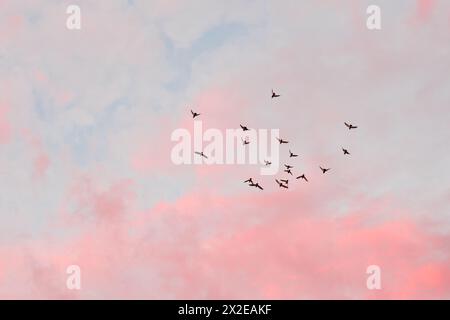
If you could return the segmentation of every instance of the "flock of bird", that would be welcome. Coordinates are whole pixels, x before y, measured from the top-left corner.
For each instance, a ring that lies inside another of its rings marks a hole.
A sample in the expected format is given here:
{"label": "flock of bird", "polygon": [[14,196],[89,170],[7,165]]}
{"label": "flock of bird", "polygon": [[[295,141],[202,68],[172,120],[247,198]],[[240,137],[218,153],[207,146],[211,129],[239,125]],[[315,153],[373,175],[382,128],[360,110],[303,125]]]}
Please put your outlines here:
{"label": "flock of bird", "polygon": [[[254,181],[252,177],[244,181],[248,186],[257,188],[261,190],[265,190],[259,183]],[[289,179],[274,179],[280,188],[289,189]],[[293,176],[292,170],[294,167],[288,164],[284,164],[284,172],[292,176]],[[359,127],[344,121],[344,125],[350,130],[356,129]],[[296,180],[301,179],[307,182],[309,181],[305,174],[303,173],[295,178]],[[289,141],[283,139],[278,137],[277,139],[280,145],[289,144]],[[194,153],[208,160],[208,156],[203,153],[203,151],[195,151]],[[323,174],[325,174],[332,169],[320,166],[319,167]],[[201,114],[191,110],[191,114],[193,119],[198,118]],[[289,149],[289,158],[295,158],[299,156],[296,154]],[[247,126],[240,124],[240,128],[245,132],[250,130]],[[282,96],[272,91],[271,99],[273,99]],[[250,144],[247,136],[242,142],[244,146]],[[346,149],[342,147],[343,155],[350,155],[350,152]],[[270,161],[264,160],[266,166],[270,166],[272,164]]]}

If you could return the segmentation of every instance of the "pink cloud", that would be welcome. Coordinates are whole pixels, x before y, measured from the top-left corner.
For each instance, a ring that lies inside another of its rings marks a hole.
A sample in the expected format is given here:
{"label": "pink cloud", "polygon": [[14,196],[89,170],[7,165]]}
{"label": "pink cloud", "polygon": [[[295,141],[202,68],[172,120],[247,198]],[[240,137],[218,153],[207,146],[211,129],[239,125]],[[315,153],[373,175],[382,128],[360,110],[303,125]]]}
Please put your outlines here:
{"label": "pink cloud", "polygon": [[41,153],[35,158],[34,163],[34,172],[35,176],[39,177],[43,177],[45,174],[50,165],[50,161],[49,157],[45,153]]}
{"label": "pink cloud", "polygon": [[425,20],[429,18],[435,6],[435,0],[418,0],[417,3],[417,16],[419,20]]}
{"label": "pink cloud", "polygon": [[44,177],[47,171],[51,164],[51,160],[43,144],[40,136],[31,130],[27,128],[23,128],[21,131],[21,136],[24,140],[30,149],[33,156],[33,174],[32,172],[33,177],[39,179]]}
{"label": "pink cloud", "polygon": [[[426,226],[411,218],[409,212],[396,210],[388,219],[379,211],[376,202],[358,199],[354,206],[365,204],[363,212],[351,209],[344,218],[335,217],[333,207],[316,205],[314,199],[304,198],[299,202],[298,193],[261,195],[249,193],[236,197],[226,197],[209,194],[205,192],[186,195],[174,203],[162,203],[147,211],[133,210],[132,181],[123,181],[100,190],[93,181],[80,180],[81,185],[71,190],[75,207],[83,209],[75,213],[79,217],[68,224],[60,222],[55,225],[64,228],[69,236],[50,245],[52,239],[36,241],[27,245],[1,246],[0,295],[5,298],[17,297],[108,298],[258,298],[287,299],[310,298],[413,298],[442,298],[450,294],[448,264],[448,238],[429,232]],[[65,268],[71,263],[82,267],[84,290],[75,293],[65,290]],[[372,264],[380,265],[382,272],[382,290],[375,292],[366,289],[366,267]],[[17,280],[13,291],[7,291],[12,284],[7,280],[13,272]],[[76,233],[71,233],[73,222],[80,228]],[[23,262],[26,256],[31,257],[32,264]]]}
{"label": "pink cloud", "polygon": [[10,15],[5,18],[7,19],[2,19],[2,22],[0,24],[0,44],[4,45],[4,46],[8,45],[15,40],[15,36],[16,38],[24,28],[24,18],[19,15]]}

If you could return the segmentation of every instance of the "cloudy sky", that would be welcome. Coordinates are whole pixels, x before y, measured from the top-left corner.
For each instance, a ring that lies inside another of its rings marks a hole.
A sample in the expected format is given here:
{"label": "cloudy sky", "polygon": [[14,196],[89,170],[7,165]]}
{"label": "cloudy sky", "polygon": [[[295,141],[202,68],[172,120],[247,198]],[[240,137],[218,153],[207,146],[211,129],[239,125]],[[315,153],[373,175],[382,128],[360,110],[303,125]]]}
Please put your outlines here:
{"label": "cloudy sky", "polygon": [[[450,298],[450,126],[450,3],[446,0],[344,0],[340,1],[310,0],[231,0],[227,1],[137,0],[66,1],[62,0],[0,0],[0,298],[77,299],[111,298],[180,299],[311,299]],[[282,164],[287,160],[289,148],[301,155],[293,163],[295,174],[305,173],[310,182],[291,181],[289,190],[278,189],[273,176],[260,176],[258,165],[175,165],[171,159],[171,133],[179,127],[192,131],[191,108],[201,113],[204,128],[233,129],[244,123],[252,128],[278,129],[291,144],[280,148]],[[366,28],[366,8],[372,3],[381,7],[382,30],[371,31]],[[66,8],[73,3],[81,7],[81,30],[66,29]],[[69,290],[66,286],[68,265],[81,267],[82,290]],[[366,268],[371,265],[380,266],[382,290],[368,290]],[[264,186],[264,192],[241,182],[252,176]],[[358,125],[358,130],[347,131],[344,121]],[[276,99],[270,98],[272,88],[282,95]],[[323,176],[319,165],[333,168]],[[349,149],[351,156],[344,157],[341,147]]]}

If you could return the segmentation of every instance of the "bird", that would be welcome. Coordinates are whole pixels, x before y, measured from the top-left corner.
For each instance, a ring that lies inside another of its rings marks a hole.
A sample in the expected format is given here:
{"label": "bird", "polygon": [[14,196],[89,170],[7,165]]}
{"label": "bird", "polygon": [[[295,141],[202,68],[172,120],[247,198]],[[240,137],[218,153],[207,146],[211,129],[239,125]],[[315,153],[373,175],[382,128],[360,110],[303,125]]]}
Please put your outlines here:
{"label": "bird", "polygon": [[293,168],[293,166],[285,164],[284,166],[285,166],[287,170],[288,168],[288,170]]}
{"label": "bird", "polygon": [[192,109],[191,111],[192,117],[195,118],[199,116],[200,116],[200,114],[196,112],[195,113]]}
{"label": "bird", "polygon": [[276,181],[280,188],[284,188],[288,189],[288,186],[284,184],[282,183],[284,182],[281,182],[276,179],[275,181]]}
{"label": "bird", "polygon": [[248,183],[252,184],[253,182],[252,178],[250,178],[246,180],[245,179],[244,183]]}
{"label": "bird", "polygon": [[250,183],[249,186],[256,187],[260,189],[261,190],[265,190],[258,184],[260,183]]}
{"label": "bird", "polygon": [[281,96],[280,95],[275,93],[272,88],[272,98],[276,98]]}
{"label": "bird", "polygon": [[330,168],[322,168],[320,165],[320,169],[321,169],[323,174],[324,174],[328,171],[332,169]]}
{"label": "bird", "polygon": [[243,131],[249,131],[248,127],[241,125],[240,126]]}
{"label": "bird", "polygon": [[270,166],[272,163],[272,162],[265,160],[264,161],[266,166]]}
{"label": "bird", "polygon": [[295,179],[304,179],[307,183],[308,181],[308,180],[305,175],[306,174],[303,174],[299,176]]}
{"label": "bird", "polygon": [[289,180],[285,179],[280,179],[280,181],[287,185],[288,185]]}
{"label": "bird", "polygon": [[288,141],[278,138],[276,139],[279,141],[280,145],[283,144],[287,144],[288,142]]}
{"label": "bird", "polygon": [[242,141],[244,146],[249,144],[250,143],[247,137],[245,140],[241,138]]}
{"label": "bird", "polygon": [[345,126],[348,127],[349,130],[358,128],[358,127],[351,124],[347,124],[349,123],[344,122]]}
{"label": "bird", "polygon": [[345,156],[346,155],[350,155],[350,154],[347,149],[343,148],[342,149],[342,150]]}
{"label": "bird", "polygon": [[298,157],[298,155],[291,152],[291,150],[289,150],[290,156],[291,157]]}
{"label": "bird", "polygon": [[209,158],[202,152],[197,152],[196,150],[195,154],[199,155],[207,159]]}
{"label": "bird", "polygon": [[293,175],[290,169],[286,169],[286,170],[283,171],[287,173],[289,173],[287,174]]}

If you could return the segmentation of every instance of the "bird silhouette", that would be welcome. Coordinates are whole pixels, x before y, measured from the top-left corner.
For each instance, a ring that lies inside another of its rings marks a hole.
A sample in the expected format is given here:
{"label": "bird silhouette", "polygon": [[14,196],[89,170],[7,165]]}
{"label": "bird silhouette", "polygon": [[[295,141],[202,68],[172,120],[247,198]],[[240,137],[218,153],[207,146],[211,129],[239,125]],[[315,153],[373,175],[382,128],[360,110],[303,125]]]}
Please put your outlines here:
{"label": "bird silhouette", "polygon": [[260,183],[250,183],[249,186],[259,188],[261,190],[265,190],[258,184]]}
{"label": "bird silhouette", "polygon": [[240,126],[243,131],[249,131],[248,127],[241,125]]}
{"label": "bird silhouette", "polygon": [[358,127],[351,124],[349,124],[345,122],[344,123],[345,125],[349,130],[358,128]]}
{"label": "bird silhouette", "polygon": [[291,157],[298,157],[298,155],[291,152],[291,150],[289,150],[290,156]]}
{"label": "bird silhouette", "polygon": [[280,179],[280,181],[287,185],[288,185],[289,181],[290,180],[284,179]]}
{"label": "bird silhouette", "polygon": [[275,93],[273,90],[272,88],[272,97],[271,95],[272,99],[275,98],[280,97],[280,95]]}
{"label": "bird silhouette", "polygon": [[284,184],[278,180],[275,180],[279,186],[280,188],[284,188],[288,189],[288,186],[285,184]]}
{"label": "bird silhouette", "polygon": [[252,178],[250,178],[246,180],[245,179],[244,183],[248,183],[252,184],[253,182]]}
{"label": "bird silhouette", "polygon": [[299,176],[295,179],[304,179],[307,183],[308,181],[308,180],[305,175],[306,174],[303,174]]}
{"label": "bird silhouette", "polygon": [[286,165],[284,165],[287,170],[288,168],[288,170],[293,168],[293,166],[285,164]]}
{"label": "bird silhouette", "polygon": [[279,138],[275,138],[279,141],[280,145],[282,144],[286,144],[289,142],[287,141]]}
{"label": "bird silhouette", "polygon": [[192,109],[191,111],[192,117],[195,118],[199,116],[200,116],[200,114],[196,112],[195,113]]}
{"label": "bird silhouette", "polygon": [[289,173],[287,174],[293,175],[290,169],[286,169],[286,170],[283,171],[287,173]]}
{"label": "bird silhouette", "polygon": [[342,149],[342,150],[345,156],[346,155],[350,155],[350,154],[347,149],[343,148]]}
{"label": "bird silhouette", "polygon": [[269,166],[273,163],[271,162],[266,160],[264,161],[266,166]]}
{"label": "bird silhouette", "polygon": [[330,168],[322,168],[320,165],[320,169],[321,169],[323,174],[324,174],[328,171],[332,169]]}
{"label": "bird silhouette", "polygon": [[249,144],[250,142],[247,137],[245,140],[241,138],[242,141],[244,146]]}
{"label": "bird silhouette", "polygon": [[195,154],[199,155],[207,159],[209,158],[202,152],[197,152],[196,150]]}

